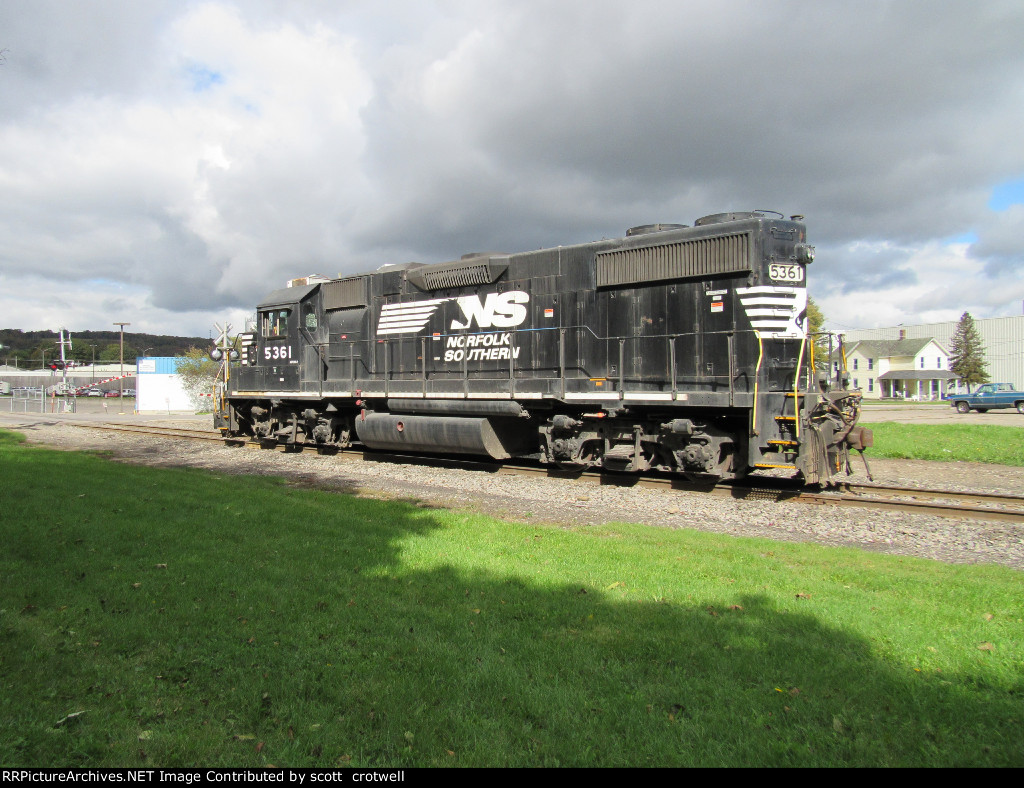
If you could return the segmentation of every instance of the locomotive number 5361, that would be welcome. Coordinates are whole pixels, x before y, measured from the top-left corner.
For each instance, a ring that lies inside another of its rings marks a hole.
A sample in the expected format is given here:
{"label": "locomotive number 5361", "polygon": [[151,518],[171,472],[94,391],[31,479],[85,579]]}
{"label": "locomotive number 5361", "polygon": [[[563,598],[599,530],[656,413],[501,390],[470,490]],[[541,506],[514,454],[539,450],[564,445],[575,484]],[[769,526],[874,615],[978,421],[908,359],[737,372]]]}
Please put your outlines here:
{"label": "locomotive number 5361", "polygon": [[804,278],[804,271],[802,267],[798,265],[778,264],[769,264],[769,276],[773,281],[792,282],[802,282]]}
{"label": "locomotive number 5361", "polygon": [[284,359],[292,359],[292,350],[291,346],[279,345],[269,346],[268,344],[264,349],[265,358],[269,360]]}

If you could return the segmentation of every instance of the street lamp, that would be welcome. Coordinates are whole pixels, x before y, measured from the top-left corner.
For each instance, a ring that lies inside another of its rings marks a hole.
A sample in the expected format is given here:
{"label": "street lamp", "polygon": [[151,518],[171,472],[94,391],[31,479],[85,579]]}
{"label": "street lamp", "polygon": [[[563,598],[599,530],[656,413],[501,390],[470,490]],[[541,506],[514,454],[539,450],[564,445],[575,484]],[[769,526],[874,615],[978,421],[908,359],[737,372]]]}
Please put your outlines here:
{"label": "street lamp", "polygon": [[131,325],[130,322],[114,322],[114,325],[120,326],[120,356],[119,399],[119,403],[121,407],[119,415],[124,415],[123,408],[123,364],[124,334],[124,326]]}

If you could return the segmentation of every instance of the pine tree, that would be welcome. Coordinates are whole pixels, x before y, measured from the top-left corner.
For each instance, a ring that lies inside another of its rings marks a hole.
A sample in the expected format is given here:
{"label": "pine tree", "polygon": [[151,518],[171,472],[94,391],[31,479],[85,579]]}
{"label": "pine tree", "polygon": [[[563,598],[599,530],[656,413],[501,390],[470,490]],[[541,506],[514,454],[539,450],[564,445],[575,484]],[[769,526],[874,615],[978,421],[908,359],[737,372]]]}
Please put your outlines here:
{"label": "pine tree", "polygon": [[969,386],[989,381],[984,356],[985,351],[979,333],[972,317],[969,312],[964,312],[953,335],[951,342],[950,370]]}

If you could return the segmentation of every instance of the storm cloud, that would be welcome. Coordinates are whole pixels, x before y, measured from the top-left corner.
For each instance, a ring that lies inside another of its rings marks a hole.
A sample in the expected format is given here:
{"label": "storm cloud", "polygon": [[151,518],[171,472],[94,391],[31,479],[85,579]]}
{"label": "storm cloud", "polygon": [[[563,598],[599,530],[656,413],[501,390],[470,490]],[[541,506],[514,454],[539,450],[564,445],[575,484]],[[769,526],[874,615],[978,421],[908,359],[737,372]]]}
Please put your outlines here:
{"label": "storm cloud", "polygon": [[1021,235],[1024,198],[993,203],[993,190],[1024,183],[1024,55],[1024,7],[1018,2],[714,2],[326,2],[176,2],[125,0],[78,4],[40,0],[7,0],[0,9],[0,101],[0,303],[6,327],[98,329],[113,320],[129,320],[142,331],[194,334],[227,317],[239,324],[263,293],[298,275],[351,273],[394,262],[447,260],[475,250],[515,251],[620,236],[629,226],[660,221],[686,222],[723,210],[771,209],[804,215],[819,253],[810,276],[811,292],[837,328],[1019,313],[1023,293]]}

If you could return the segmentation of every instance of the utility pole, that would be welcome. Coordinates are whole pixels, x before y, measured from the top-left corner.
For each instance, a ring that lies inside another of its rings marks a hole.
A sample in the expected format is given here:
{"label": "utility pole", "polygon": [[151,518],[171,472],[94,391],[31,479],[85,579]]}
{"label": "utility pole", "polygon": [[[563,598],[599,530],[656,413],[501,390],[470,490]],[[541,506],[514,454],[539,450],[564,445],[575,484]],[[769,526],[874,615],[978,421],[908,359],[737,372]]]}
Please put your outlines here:
{"label": "utility pole", "polygon": [[123,367],[124,327],[130,325],[130,322],[114,322],[114,325],[120,326],[120,361],[119,394],[119,400],[120,408],[119,415],[124,415],[123,402]]}

